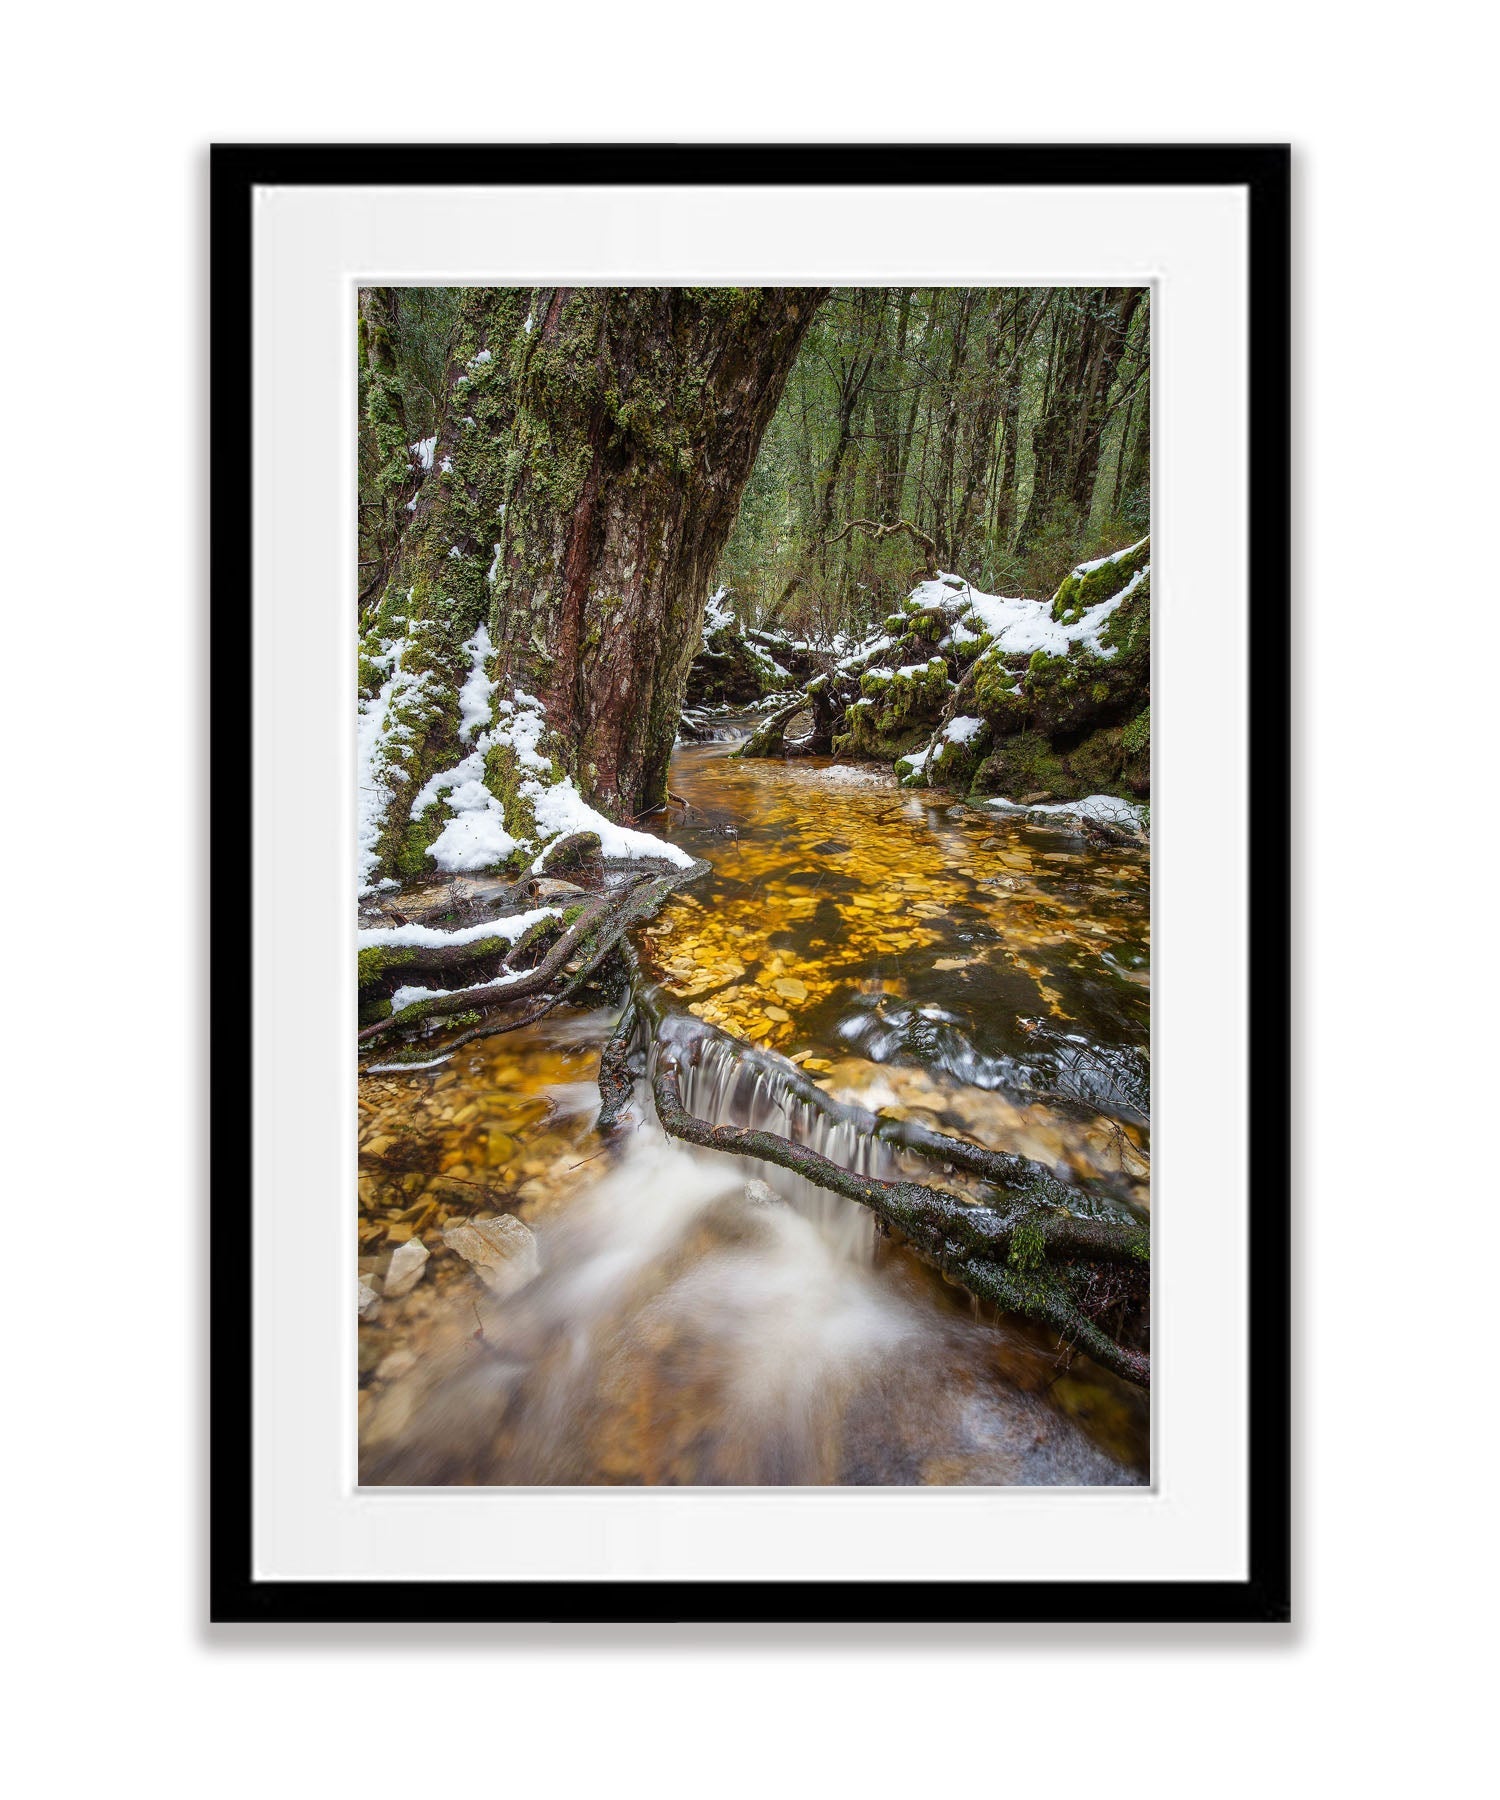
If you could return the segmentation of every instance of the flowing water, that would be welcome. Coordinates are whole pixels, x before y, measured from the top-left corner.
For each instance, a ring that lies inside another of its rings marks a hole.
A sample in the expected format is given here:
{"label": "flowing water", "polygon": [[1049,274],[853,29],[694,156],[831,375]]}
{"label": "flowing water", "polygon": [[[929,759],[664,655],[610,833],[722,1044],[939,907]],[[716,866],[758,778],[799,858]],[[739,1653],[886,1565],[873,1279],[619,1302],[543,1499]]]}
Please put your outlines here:
{"label": "flowing water", "polygon": [[[381,1483],[1123,1483],[1147,1478],[1146,1397],[1083,1359],[1069,1360],[1046,1333],[986,1314],[902,1248],[876,1235],[865,1209],[783,1172],[667,1141],[639,1083],[622,1144],[606,1151],[594,1129],[598,1056],[615,1014],[562,1010],[529,1029],[475,1042],[432,1071],[361,1081],[360,1270],[379,1277],[399,1244],[418,1238],[432,1253],[411,1293],[373,1305],[360,1325],[361,1479]],[[657,977],[704,1019],[798,1064],[832,1094],[1031,1157],[1142,1214],[1149,1205],[1148,870],[1144,851],[1091,848],[1067,830],[897,787],[886,773],[816,760],[740,761],[712,742],[678,749],[670,781],[677,805],[665,834],[713,864],[713,876],[672,900],[638,940]],[[683,1099],[699,1117],[789,1133],[852,1169],[934,1177],[848,1125],[828,1126],[789,1102],[770,1065],[739,1061],[711,1043],[686,1074]],[[445,1224],[510,1215],[534,1233],[540,1273],[516,1291],[490,1290],[441,1236]]]}

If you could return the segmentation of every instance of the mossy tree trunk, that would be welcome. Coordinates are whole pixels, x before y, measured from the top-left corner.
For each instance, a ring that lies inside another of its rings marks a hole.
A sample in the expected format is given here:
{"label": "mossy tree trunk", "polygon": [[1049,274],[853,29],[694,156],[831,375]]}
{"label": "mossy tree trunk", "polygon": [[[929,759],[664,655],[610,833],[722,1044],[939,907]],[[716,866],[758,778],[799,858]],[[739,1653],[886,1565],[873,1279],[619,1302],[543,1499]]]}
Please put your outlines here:
{"label": "mossy tree trunk", "polygon": [[[491,682],[496,706],[520,692],[539,701],[546,730],[518,760],[515,742],[493,743],[484,754],[482,782],[505,810],[509,835],[530,836],[518,779],[550,764],[551,779],[572,776],[585,798],[619,820],[636,817],[665,797],[667,767],[709,587],[758,447],[823,290],[807,289],[471,289],[462,294],[437,439],[416,454],[409,473],[419,486],[365,646],[361,688],[368,700],[387,682],[380,709],[393,750],[380,769],[392,796],[380,837],[378,867],[414,875],[442,808],[407,822],[411,798],[479,742],[459,696]],[[388,677],[393,657],[400,681],[392,692]]]}

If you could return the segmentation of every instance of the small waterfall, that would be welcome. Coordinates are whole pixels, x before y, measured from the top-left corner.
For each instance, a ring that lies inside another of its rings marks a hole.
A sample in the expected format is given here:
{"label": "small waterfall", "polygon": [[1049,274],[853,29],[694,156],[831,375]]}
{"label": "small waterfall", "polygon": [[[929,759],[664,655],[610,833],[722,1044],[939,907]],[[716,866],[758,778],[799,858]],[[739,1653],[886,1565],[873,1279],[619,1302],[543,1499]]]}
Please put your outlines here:
{"label": "small waterfall", "polygon": [[[745,1055],[724,1041],[709,1038],[698,1043],[694,1057],[684,1069],[681,1084],[683,1103],[698,1117],[708,1123],[776,1133],[853,1172],[885,1179],[898,1174],[894,1155],[884,1143],[848,1121],[831,1121],[796,1096],[772,1063]],[[748,1175],[762,1179],[814,1226],[838,1256],[847,1260],[868,1262],[874,1257],[874,1216],[856,1202],[830,1192],[786,1169],[748,1159],[741,1159]]]}

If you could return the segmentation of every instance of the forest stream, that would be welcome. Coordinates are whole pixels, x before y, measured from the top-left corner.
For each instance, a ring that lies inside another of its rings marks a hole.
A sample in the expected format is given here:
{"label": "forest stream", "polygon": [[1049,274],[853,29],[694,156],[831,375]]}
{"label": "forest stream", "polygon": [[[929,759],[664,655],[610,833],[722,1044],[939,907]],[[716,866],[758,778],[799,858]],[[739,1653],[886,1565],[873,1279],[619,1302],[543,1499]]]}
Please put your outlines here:
{"label": "forest stream", "polygon": [[[619,1010],[562,1008],[529,1027],[464,1045],[449,1062],[360,1081],[360,1479],[381,1484],[1116,1484],[1148,1480],[1148,1397],[1041,1329],[982,1306],[886,1235],[865,1208],[782,1171],[667,1139],[643,1082],[612,1145],[597,1135],[599,1057]],[[1033,1159],[1144,1220],[1149,1206],[1149,874],[1144,848],[1086,843],[1071,822],[900,787],[888,770],[808,758],[745,761],[722,742],[677,747],[671,764],[671,823],[649,822],[713,871],[676,894],[635,940],[654,978],[700,1017],[796,1064],[835,1097]],[[683,1099],[708,1121],[786,1130],[774,1067],[710,1054],[689,1071]],[[845,1167],[879,1175],[905,1171],[907,1154],[841,1126],[824,1126],[815,1147]],[[466,1223],[513,1219],[502,1278],[488,1278],[444,1239]],[[378,1295],[394,1254],[411,1242],[430,1252],[409,1292]]]}
{"label": "forest stream", "polygon": [[[446,1065],[360,1084],[360,1272],[382,1274],[399,1244],[420,1237],[431,1258],[410,1294],[373,1305],[359,1326],[361,1480],[391,1483],[1122,1483],[1147,1477],[1147,1405],[1141,1392],[1084,1359],[1062,1360],[1047,1332],[992,1315],[875,1229],[872,1214],[789,1173],[667,1141],[639,1084],[622,1145],[603,1149],[596,1133],[598,1057],[617,1013],[574,1009],[464,1048]],[[670,837],[714,869],[646,926],[638,943],[660,981],[702,1017],[795,1061],[834,1095],[1031,1157],[1146,1214],[1148,862],[1142,850],[1091,848],[1065,826],[897,787],[889,773],[817,759],[745,762],[711,742],[674,752]],[[781,1119],[774,1079],[710,1057],[692,1071],[686,1100],[702,1119],[763,1126]],[[530,1232],[517,1292],[491,1291],[442,1238],[445,1225],[489,1217],[521,1219]],[[817,1147],[843,1165],[881,1175],[905,1159],[877,1141],[832,1129]]]}

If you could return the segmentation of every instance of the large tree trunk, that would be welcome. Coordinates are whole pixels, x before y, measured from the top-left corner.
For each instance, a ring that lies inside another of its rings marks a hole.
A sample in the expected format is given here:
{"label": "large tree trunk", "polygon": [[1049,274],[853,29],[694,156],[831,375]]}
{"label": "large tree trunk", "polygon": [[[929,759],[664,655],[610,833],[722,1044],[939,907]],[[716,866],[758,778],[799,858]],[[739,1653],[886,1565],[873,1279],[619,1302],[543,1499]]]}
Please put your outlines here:
{"label": "large tree trunk", "polygon": [[487,844],[501,861],[549,834],[536,812],[537,787],[573,780],[584,798],[618,819],[636,817],[664,798],[668,762],[709,585],[759,444],[823,289],[573,289],[470,289],[462,301],[445,411],[435,438],[411,452],[419,489],[363,653],[364,735],[361,826],[366,878],[436,872],[428,856],[454,808],[488,813],[489,826],[468,836],[463,863],[436,857],[437,868],[474,867]]}

